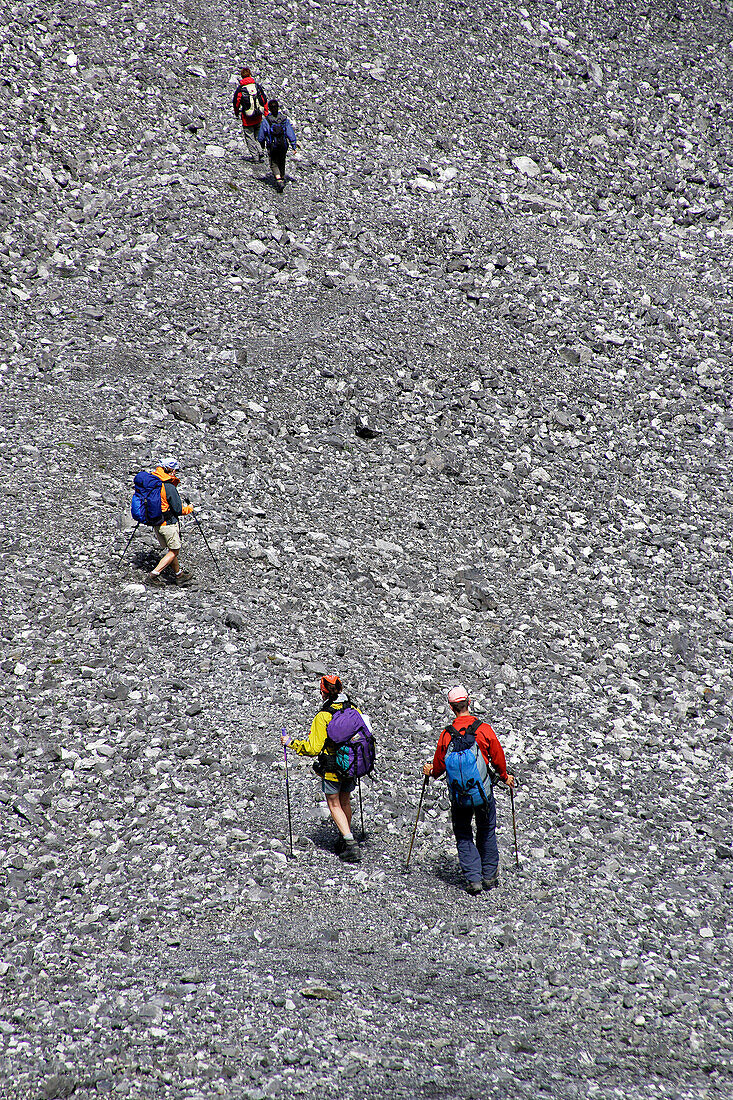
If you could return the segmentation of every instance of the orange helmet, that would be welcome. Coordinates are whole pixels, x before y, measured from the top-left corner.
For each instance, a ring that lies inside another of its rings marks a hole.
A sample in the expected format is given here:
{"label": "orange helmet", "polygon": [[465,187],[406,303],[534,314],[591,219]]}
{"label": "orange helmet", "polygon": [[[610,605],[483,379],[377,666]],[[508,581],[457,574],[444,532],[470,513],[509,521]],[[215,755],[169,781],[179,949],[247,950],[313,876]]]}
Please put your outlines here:
{"label": "orange helmet", "polygon": [[336,696],[342,691],[343,686],[338,674],[330,674],[322,677],[320,683],[320,689],[322,693],[331,696]]}

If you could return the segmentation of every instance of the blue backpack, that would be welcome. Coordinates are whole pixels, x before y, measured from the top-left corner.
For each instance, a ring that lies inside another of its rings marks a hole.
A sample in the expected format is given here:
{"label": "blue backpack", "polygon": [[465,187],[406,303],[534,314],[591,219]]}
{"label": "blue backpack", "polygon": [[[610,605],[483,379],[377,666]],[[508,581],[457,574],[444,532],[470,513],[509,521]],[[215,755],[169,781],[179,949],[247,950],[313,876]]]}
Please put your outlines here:
{"label": "blue backpack", "polygon": [[268,148],[273,151],[280,152],[288,149],[288,144],[287,133],[285,123],[285,116],[279,116],[274,119],[270,116],[268,122],[270,129],[266,139]]}
{"label": "blue backpack", "polygon": [[459,807],[475,807],[489,804],[485,786],[491,787],[493,778],[482,752],[476,742],[476,731],[482,723],[481,719],[477,719],[463,731],[459,731],[452,725],[447,729],[451,734],[451,740],[445,755],[446,776],[452,802]]}
{"label": "blue backpack", "polygon": [[327,739],[335,750],[334,753],[322,754],[318,762],[324,771],[333,771],[342,779],[357,778],[371,774],[375,764],[376,750],[375,737],[361,713],[347,701],[339,711],[328,706],[323,708],[332,714],[327,729]]}
{"label": "blue backpack", "polygon": [[160,525],[163,520],[161,493],[163,482],[157,475],[144,471],[137,473],[134,479],[134,491],[131,503],[131,515],[139,523],[154,526]]}

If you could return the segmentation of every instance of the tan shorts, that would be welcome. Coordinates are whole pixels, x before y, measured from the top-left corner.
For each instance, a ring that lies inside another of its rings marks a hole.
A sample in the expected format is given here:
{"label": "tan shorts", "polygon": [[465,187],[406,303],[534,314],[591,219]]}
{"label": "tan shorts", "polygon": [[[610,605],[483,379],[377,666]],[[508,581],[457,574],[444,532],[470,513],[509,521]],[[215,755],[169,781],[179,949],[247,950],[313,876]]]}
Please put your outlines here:
{"label": "tan shorts", "polygon": [[175,523],[161,525],[155,529],[156,536],[160,544],[164,549],[178,552],[181,548],[181,542],[179,525]]}

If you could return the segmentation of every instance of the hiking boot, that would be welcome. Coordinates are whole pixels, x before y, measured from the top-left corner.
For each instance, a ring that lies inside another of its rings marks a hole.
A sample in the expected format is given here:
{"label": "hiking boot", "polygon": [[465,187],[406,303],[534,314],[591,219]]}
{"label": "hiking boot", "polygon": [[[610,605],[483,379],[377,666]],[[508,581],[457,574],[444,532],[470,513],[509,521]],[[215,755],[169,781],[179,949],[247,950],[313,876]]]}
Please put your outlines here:
{"label": "hiking boot", "polygon": [[359,863],[361,860],[361,853],[357,841],[353,838],[349,839],[343,838],[343,849],[340,855],[341,860],[348,863]]}
{"label": "hiking boot", "polygon": [[498,870],[493,877],[489,879],[484,879],[482,885],[484,890],[489,890],[498,887],[499,883],[499,875]]}
{"label": "hiking boot", "polygon": [[482,882],[469,881],[467,884],[467,890],[470,895],[475,896],[482,892]]}
{"label": "hiking boot", "polygon": [[345,850],[345,839],[340,833],[334,845],[334,850],[336,854],[340,856]]}
{"label": "hiking boot", "polygon": [[146,582],[149,586],[161,588],[166,586],[165,582],[158,573],[150,572],[146,578]]}
{"label": "hiking boot", "polygon": [[191,572],[184,570],[177,574],[174,574],[175,583],[178,585],[187,585],[193,582],[194,578],[193,574]]}

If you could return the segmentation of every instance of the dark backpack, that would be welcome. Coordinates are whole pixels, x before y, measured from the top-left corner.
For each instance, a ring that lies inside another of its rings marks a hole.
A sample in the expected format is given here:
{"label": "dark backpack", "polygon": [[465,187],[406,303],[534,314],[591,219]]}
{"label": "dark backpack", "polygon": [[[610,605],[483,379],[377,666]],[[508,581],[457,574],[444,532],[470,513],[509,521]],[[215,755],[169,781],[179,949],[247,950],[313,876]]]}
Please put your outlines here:
{"label": "dark backpack", "polygon": [[276,119],[268,118],[268,122],[270,127],[270,133],[267,138],[267,143],[270,150],[279,152],[287,148],[288,144],[285,121],[285,119],[278,116]]}
{"label": "dark backpack", "polygon": [[332,714],[327,729],[327,742],[334,751],[320,755],[314,768],[321,777],[327,771],[333,771],[342,779],[359,778],[370,774],[374,768],[376,755],[376,743],[372,732],[360,712],[347,701],[339,711],[328,704],[322,709]]}
{"label": "dark backpack", "polygon": [[163,522],[161,491],[163,484],[162,480],[156,475],[142,470],[134,478],[134,490],[131,503],[131,515],[139,523],[154,526],[159,526]]}
{"label": "dark backpack", "polygon": [[448,729],[452,736],[445,757],[446,776],[452,802],[459,807],[475,807],[488,804],[488,796],[485,788],[493,785],[493,776],[479,747],[476,742],[476,731],[482,723],[482,719],[477,719],[463,731],[458,731],[452,724]]}
{"label": "dark backpack", "polygon": [[262,114],[262,102],[263,94],[259,85],[248,83],[239,85],[235,92],[234,101],[234,108],[238,115],[241,112],[247,119],[252,119]]}

